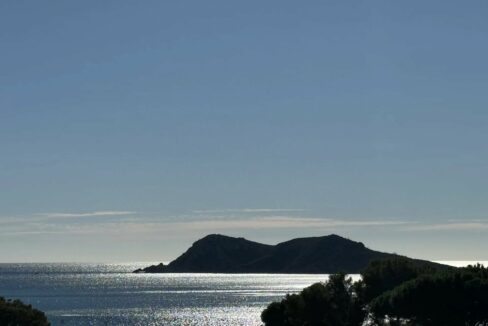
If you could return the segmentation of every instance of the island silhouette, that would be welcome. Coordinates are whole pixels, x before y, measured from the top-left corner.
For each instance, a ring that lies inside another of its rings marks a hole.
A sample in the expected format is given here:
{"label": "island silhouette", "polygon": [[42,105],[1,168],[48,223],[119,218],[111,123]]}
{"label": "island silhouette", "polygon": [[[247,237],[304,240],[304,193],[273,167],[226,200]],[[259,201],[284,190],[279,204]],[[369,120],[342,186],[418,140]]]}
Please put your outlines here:
{"label": "island silhouette", "polygon": [[288,274],[329,274],[341,272],[352,274],[358,273],[368,265],[371,261],[384,259],[399,258],[410,259],[414,264],[436,267],[444,266],[428,261],[410,258],[391,253],[382,252],[369,249],[363,243],[350,240],[335,234],[319,237],[298,238],[272,245],[264,244],[248,240],[241,237],[233,237],[217,234],[210,234],[197,241],[183,254],[166,265],[162,263],[135,270],[134,273],[265,273]]}

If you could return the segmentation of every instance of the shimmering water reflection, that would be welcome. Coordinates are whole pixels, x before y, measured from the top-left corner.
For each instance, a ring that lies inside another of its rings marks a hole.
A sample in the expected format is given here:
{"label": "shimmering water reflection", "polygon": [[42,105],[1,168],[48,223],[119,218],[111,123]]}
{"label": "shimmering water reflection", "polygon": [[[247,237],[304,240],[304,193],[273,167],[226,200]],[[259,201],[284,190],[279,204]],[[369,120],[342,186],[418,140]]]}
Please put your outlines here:
{"label": "shimmering water reflection", "polygon": [[260,313],[269,302],[280,299],[287,293],[297,292],[313,283],[326,280],[328,275],[285,275],[263,274],[133,274],[129,272],[149,263],[140,264],[0,264],[0,295],[9,298],[18,298],[46,312],[53,325],[252,325],[260,325]]}

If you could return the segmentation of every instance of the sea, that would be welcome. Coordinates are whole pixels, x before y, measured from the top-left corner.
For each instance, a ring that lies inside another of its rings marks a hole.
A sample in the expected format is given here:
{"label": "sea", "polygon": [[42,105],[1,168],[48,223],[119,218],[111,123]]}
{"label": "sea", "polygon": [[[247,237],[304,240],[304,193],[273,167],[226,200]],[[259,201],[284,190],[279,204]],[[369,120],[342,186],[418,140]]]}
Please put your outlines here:
{"label": "sea", "polygon": [[[110,264],[92,263],[22,263],[0,264],[0,296],[10,299],[19,299],[45,312],[52,325],[139,325],[143,326],[170,325],[207,325],[211,326],[244,325],[248,326],[261,325],[260,316],[262,311],[270,302],[280,300],[288,293],[296,293],[313,283],[326,281],[329,275],[270,274],[132,274],[132,270],[150,265],[154,262]],[[446,262],[456,266],[466,265],[472,262]],[[350,275],[355,280],[359,279],[359,275]]]}

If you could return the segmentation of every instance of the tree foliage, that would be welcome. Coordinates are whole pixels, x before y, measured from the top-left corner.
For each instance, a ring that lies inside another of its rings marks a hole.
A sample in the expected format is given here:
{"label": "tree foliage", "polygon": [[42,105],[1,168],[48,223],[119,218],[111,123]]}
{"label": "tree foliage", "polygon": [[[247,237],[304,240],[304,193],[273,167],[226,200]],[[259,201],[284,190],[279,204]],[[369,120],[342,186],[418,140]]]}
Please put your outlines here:
{"label": "tree foliage", "polygon": [[424,266],[419,266],[414,264],[411,259],[408,259],[399,257],[392,259],[372,261],[361,273],[364,288],[362,293],[364,301],[369,301],[386,291],[390,290],[406,281],[416,278],[420,275],[432,272],[431,268]]}
{"label": "tree foliage", "polygon": [[364,313],[353,291],[352,280],[343,274],[337,274],[330,277],[328,283],[317,283],[304,289],[301,293],[297,294],[288,295],[280,302],[271,303],[263,312],[261,317],[266,326],[295,326],[310,325],[319,326],[323,325],[332,326],[347,326],[358,325],[358,322],[364,319]]}
{"label": "tree foliage", "polygon": [[0,298],[0,325],[11,326],[49,326],[50,324],[47,319],[43,312],[33,308],[31,305],[27,305],[18,300],[7,300],[1,297]]}
{"label": "tree foliage", "polygon": [[447,326],[466,325],[476,325],[488,323],[488,270],[479,266],[455,271],[441,272],[429,275],[424,275],[404,283],[390,291],[384,293],[372,301],[370,307],[373,314],[384,320],[386,316],[393,319],[406,319],[425,326],[443,325]]}
{"label": "tree foliage", "polygon": [[332,275],[327,283],[318,283],[304,289],[301,293],[288,295],[280,302],[271,303],[261,314],[265,326],[296,326],[300,325],[319,326],[360,326],[364,324],[372,325],[463,326],[488,325],[488,269],[480,265],[463,268],[444,268],[438,269],[428,264],[421,264],[417,261],[411,261],[401,258],[395,258],[371,263],[362,273],[362,280],[354,283],[343,274]]}

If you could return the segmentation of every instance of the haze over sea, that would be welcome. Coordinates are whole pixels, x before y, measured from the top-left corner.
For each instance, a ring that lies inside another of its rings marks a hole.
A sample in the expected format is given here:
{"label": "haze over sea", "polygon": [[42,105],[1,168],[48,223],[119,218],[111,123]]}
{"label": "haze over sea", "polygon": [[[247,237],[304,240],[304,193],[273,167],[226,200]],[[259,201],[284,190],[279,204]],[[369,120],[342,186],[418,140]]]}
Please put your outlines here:
{"label": "haze over sea", "polygon": [[[20,299],[44,311],[53,325],[239,325],[260,325],[260,312],[272,301],[280,299],[287,293],[297,292],[313,283],[326,280],[328,275],[222,274],[132,274],[132,270],[152,264],[144,261],[144,263],[111,264],[95,263],[22,263],[0,264],[0,292],[4,297]],[[460,261],[451,261],[447,263],[457,266],[465,265],[474,262]],[[359,275],[352,275],[356,280]]]}

